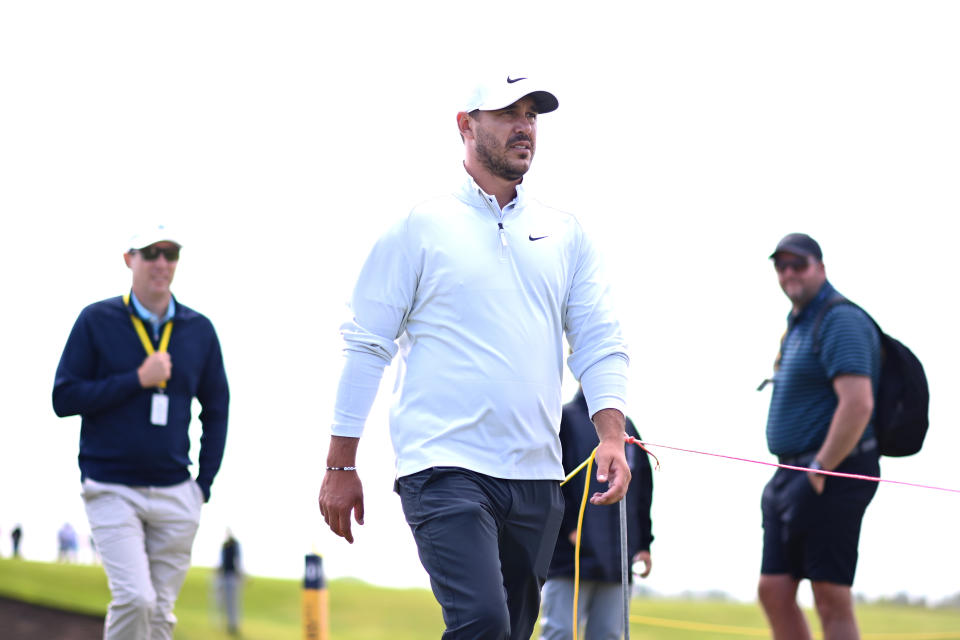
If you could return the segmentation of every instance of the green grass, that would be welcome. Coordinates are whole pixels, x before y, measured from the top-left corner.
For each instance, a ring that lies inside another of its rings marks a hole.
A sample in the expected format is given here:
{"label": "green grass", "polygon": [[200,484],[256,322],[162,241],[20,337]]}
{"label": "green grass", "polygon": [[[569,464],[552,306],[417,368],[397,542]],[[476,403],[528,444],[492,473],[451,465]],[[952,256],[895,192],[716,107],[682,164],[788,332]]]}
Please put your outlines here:
{"label": "green grass", "polygon": [[[749,604],[725,602],[691,601],[658,598],[634,601],[631,610],[631,635],[642,639],[673,640],[752,638],[770,638],[765,618],[758,604]],[[960,610],[897,605],[857,604],[857,615],[863,640],[960,640]],[[820,637],[819,626],[815,613],[806,611],[807,618],[816,637]]]}
{"label": "green grass", "polygon": [[[441,635],[443,628],[440,610],[430,591],[420,589],[391,589],[373,586],[354,580],[332,580],[328,586],[330,638],[347,640],[380,640],[387,637],[398,640],[420,640]],[[63,609],[104,616],[110,597],[107,582],[102,568],[97,566],[42,563],[0,558],[0,595]],[[299,581],[252,577],[247,579],[244,588],[242,631],[244,640],[301,640],[302,589]],[[212,587],[213,571],[194,567],[189,573],[174,609],[179,621],[175,631],[176,640],[224,640],[231,638],[219,627]]]}
{"label": "green grass", "polygon": [[[430,592],[422,589],[401,590],[376,587],[349,578],[329,582],[330,640],[420,640],[439,637],[443,629],[440,611]],[[762,612],[756,604],[654,598],[634,601],[632,612],[631,637],[645,640],[698,640],[769,637]],[[80,565],[64,565],[0,559],[0,595],[60,608],[102,615],[110,599],[103,568]],[[302,640],[301,613],[302,594],[299,581],[252,577],[245,584],[242,631],[244,640]],[[891,605],[870,604],[857,606],[864,640],[960,640],[960,610]],[[218,619],[212,603],[211,569],[194,568],[190,571],[177,604],[178,623],[175,640],[228,640],[229,636],[218,627]],[[807,614],[816,629],[815,615]]]}
{"label": "green grass", "polygon": [[102,568],[98,567],[33,562],[9,559],[0,559],[0,595],[38,604],[89,614],[103,614],[109,601],[109,591],[107,581]]}

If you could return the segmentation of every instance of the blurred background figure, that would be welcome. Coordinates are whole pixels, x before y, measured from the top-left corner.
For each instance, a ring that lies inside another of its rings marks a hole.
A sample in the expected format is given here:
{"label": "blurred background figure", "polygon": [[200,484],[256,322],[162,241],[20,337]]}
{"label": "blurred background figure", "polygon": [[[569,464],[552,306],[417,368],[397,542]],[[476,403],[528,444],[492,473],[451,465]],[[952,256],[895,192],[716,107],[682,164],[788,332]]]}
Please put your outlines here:
{"label": "blurred background figure", "polygon": [[11,532],[12,548],[12,558],[20,558],[20,545],[22,537],[22,529],[20,524],[17,524]]}
{"label": "blurred background figure", "polygon": [[218,584],[218,598],[220,609],[224,614],[226,619],[228,632],[236,636],[239,632],[240,608],[243,578],[240,545],[229,529],[226,533],[226,538],[221,548],[221,555],[217,578]]}
{"label": "blurred background figure", "polygon": [[[578,602],[578,637],[588,640],[619,640],[624,635],[623,590],[621,574],[619,505],[595,505],[587,502],[581,530],[580,575]],[[565,502],[565,511],[543,592],[541,624],[541,640],[570,640],[573,636],[573,612],[576,538],[580,507],[584,491],[584,476],[579,474],[561,487]],[[652,473],[647,453],[636,445],[627,444],[625,453],[632,475],[626,500],[629,563],[637,565],[636,574],[643,578],[648,576],[652,567],[650,548],[653,539],[650,512],[652,500]],[[599,440],[592,424],[582,388],[572,401],[563,407],[559,434],[564,471],[567,475],[590,457]],[[626,434],[640,439],[633,422],[626,418]],[[589,494],[602,490],[594,476],[590,481]]]}
{"label": "blurred background figure", "polygon": [[71,562],[76,562],[78,545],[76,532],[70,523],[66,522],[59,530],[57,535],[58,541],[58,562],[70,563]]}

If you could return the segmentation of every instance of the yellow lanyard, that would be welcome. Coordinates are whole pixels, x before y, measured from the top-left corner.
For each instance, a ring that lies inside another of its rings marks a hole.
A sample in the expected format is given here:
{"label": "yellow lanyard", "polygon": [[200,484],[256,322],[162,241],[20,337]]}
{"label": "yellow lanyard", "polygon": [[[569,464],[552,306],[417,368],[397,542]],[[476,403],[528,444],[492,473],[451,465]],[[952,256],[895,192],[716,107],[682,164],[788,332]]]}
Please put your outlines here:
{"label": "yellow lanyard", "polygon": [[[135,313],[131,312],[130,316],[131,320],[148,356],[153,354],[155,350],[142,321]],[[171,320],[166,323],[161,337],[158,352],[166,352],[169,344],[172,331],[173,322]],[[125,305],[129,306],[129,293],[123,297]],[[166,387],[166,381],[160,381],[157,386],[162,389]]]}

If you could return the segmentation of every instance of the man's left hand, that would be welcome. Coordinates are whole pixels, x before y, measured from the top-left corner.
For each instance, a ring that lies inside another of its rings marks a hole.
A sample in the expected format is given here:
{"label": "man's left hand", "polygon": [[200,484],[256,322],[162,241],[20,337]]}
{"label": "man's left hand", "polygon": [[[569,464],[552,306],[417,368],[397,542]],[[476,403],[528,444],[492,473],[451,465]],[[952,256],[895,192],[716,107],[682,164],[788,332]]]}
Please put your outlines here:
{"label": "man's left hand", "polygon": [[807,472],[807,475],[810,482],[815,493],[819,495],[823,493],[825,485],[825,475],[813,472]]}
{"label": "man's left hand", "polygon": [[633,563],[634,565],[642,563],[644,567],[642,573],[634,570],[634,574],[641,578],[645,578],[648,577],[652,569],[652,558],[649,551],[640,551],[633,557]]}
{"label": "man's left hand", "polygon": [[594,493],[589,500],[593,505],[606,505],[616,503],[626,494],[631,478],[631,472],[626,460],[625,451],[625,419],[622,413],[614,409],[604,409],[599,411],[592,417],[601,440],[596,452],[595,461],[597,467],[597,482],[608,483],[607,491]]}
{"label": "man's left hand", "polygon": [[614,504],[623,498],[627,491],[632,475],[626,460],[624,449],[624,440],[616,442],[601,442],[598,448],[595,459],[597,466],[597,481],[609,483],[607,491],[594,493],[590,499],[591,504],[598,505]]}

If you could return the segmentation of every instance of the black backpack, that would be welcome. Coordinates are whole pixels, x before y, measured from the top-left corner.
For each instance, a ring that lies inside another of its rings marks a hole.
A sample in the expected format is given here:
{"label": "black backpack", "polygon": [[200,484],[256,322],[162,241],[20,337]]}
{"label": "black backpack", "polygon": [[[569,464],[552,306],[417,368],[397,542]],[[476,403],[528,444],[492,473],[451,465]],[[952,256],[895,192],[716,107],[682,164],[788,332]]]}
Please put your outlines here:
{"label": "black backpack", "polygon": [[[880,453],[886,456],[897,457],[913,455],[921,449],[928,427],[929,388],[923,366],[917,357],[901,342],[883,332],[874,319],[867,313],[868,317],[876,328],[880,337],[882,356],[879,386],[875,400],[874,427]],[[856,307],[861,307],[839,295],[829,300],[818,313],[813,329],[814,342],[813,353],[820,353],[820,325],[829,310],[839,304],[849,304]]]}

